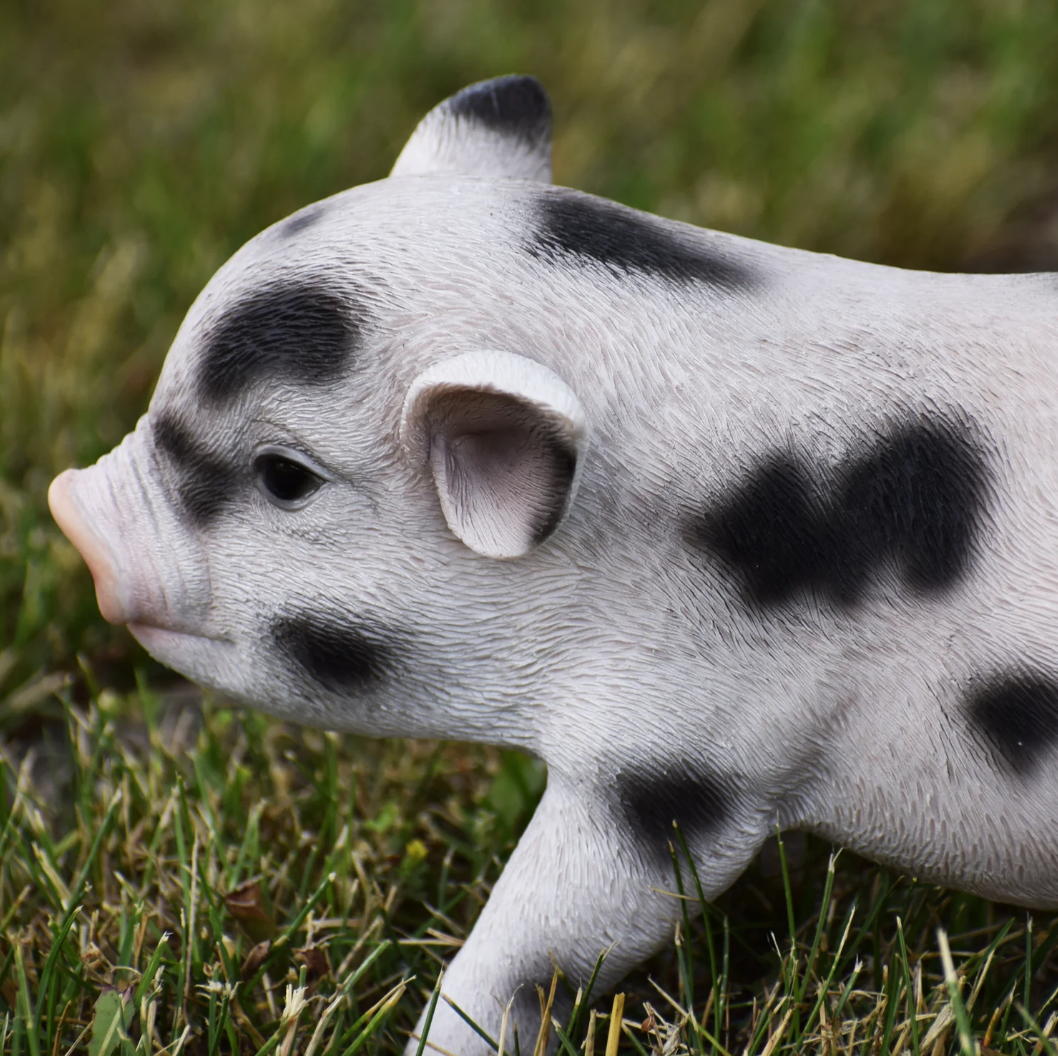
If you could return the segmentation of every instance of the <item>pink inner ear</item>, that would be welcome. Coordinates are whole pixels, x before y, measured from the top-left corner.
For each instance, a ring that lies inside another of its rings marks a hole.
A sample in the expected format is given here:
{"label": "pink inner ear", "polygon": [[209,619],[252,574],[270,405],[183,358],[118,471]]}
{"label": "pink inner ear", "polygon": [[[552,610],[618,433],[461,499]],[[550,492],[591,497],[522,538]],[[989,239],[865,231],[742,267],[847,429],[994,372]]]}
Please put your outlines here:
{"label": "pink inner ear", "polygon": [[401,420],[401,445],[412,463],[431,469],[442,512],[451,531],[468,547],[485,556],[502,559],[523,556],[545,541],[558,528],[575,494],[579,465],[588,444],[588,422],[576,393],[547,366],[514,353],[487,349],[467,352],[440,361],[427,368],[408,388]]}
{"label": "pink inner ear", "polygon": [[498,549],[523,553],[533,546],[542,528],[565,505],[566,489],[559,482],[544,445],[534,444],[526,433],[505,430],[466,434],[455,438],[446,449],[446,468],[453,496],[464,511],[466,527],[478,538],[493,538]]}
{"label": "pink inner ear", "polygon": [[524,430],[505,429],[473,431],[455,435],[447,442],[450,456],[455,455],[468,474],[481,482],[481,486],[518,487],[517,477],[525,471],[525,463],[534,461],[533,449]]}
{"label": "pink inner ear", "polygon": [[431,461],[443,510],[450,527],[469,547],[487,556],[510,558],[524,555],[545,540],[559,523],[568,503],[576,454],[572,442],[561,436],[561,424],[532,407],[510,397],[484,393],[462,394],[462,400],[451,396],[440,401],[435,427]]}

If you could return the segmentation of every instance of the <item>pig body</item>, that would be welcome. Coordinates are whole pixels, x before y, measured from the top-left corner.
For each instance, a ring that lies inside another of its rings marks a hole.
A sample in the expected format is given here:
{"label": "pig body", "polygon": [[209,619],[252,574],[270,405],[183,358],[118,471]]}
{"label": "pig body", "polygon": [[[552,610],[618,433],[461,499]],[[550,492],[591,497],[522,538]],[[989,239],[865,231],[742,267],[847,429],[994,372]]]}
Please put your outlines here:
{"label": "pig body", "polygon": [[[358,733],[487,741],[535,753],[548,763],[548,790],[446,981],[445,992],[495,1036],[511,995],[523,1040],[539,1020],[532,984],[550,980],[553,958],[573,982],[586,980],[601,950],[612,947],[599,986],[609,985],[666,941],[677,913],[668,844],[677,821],[709,898],[731,885],[775,827],[808,829],[911,874],[1026,906],[1058,908],[1058,280],[1053,276],[965,276],[907,272],[757,243],[655,218],[549,183],[548,100],[531,78],[507,78],[466,89],[423,119],[390,178],[315,204],[257,236],[221,269],[191,309],[172,347],[148,413],[122,445],[91,469],[62,475],[53,486],[52,510],[92,567],[104,616],[127,624],[153,655],[202,684],[290,719]],[[429,1040],[458,1054],[485,1052],[483,1041],[442,1005]]]}

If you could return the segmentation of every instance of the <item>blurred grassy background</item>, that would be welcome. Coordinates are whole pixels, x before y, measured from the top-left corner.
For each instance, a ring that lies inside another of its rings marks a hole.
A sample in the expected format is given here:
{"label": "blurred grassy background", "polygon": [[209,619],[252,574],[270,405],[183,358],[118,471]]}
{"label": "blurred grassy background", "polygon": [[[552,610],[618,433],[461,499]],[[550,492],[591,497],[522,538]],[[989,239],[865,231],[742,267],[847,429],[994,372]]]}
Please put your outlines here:
{"label": "blurred grassy background", "polygon": [[114,679],[126,678],[134,647],[126,634],[101,624],[84,567],[53,528],[45,506],[46,483],[61,467],[91,462],[120,439],[144,410],[165,351],[184,311],[215,268],[254,232],[306,203],[385,173],[420,116],[443,97],[474,80],[510,71],[535,72],[554,97],[556,180],[683,220],[783,243],[909,267],[1026,269],[1054,267],[1058,245],[1058,5],[1024,0],[616,0],[415,3],[410,0],[107,0],[4,0],[0,13],[0,694],[24,687],[15,710],[25,710],[47,688],[25,680],[70,665],[74,651],[83,650]]}
{"label": "blurred grassy background", "polygon": [[[338,870],[326,913],[349,913],[350,869],[365,867],[360,923],[329,939],[335,965],[377,927],[464,933],[539,795],[540,771],[511,756],[419,745],[362,746],[207,707],[204,715],[132,688],[135,666],[160,679],[125,631],[101,622],[86,569],[47,515],[46,484],[63,467],[90,463],[120,440],[144,409],[169,343],[187,307],[218,265],[255,232],[308,202],[385,174],[417,120],[436,102],[471,81],[515,70],[539,75],[555,103],[555,180],[680,219],[783,243],[908,267],[1030,270],[1058,267],[1058,6],[1050,0],[578,0],[441,0],[230,0],[0,0],[0,757],[0,997],[10,1009],[39,986],[51,950],[62,950],[38,1044],[63,1052],[71,1041],[54,996],[72,994],[82,1022],[100,988],[123,981],[137,957],[172,933],[160,1008],[190,979],[201,990],[225,960],[229,921],[214,918],[208,943],[184,921],[190,833],[211,849],[207,871],[216,893],[255,871],[266,877],[281,919],[295,919],[311,887]],[[846,901],[870,890],[869,926],[851,943],[833,984],[852,994],[862,940],[876,991],[896,958],[892,920],[903,917],[915,960],[936,982],[935,927],[964,931],[983,947],[995,932],[1032,953],[1032,924],[1017,930],[996,906],[904,884],[893,909],[884,872],[854,866],[835,888]],[[732,971],[732,992],[753,1024],[765,993],[776,1015],[780,976],[797,990],[798,970],[762,964],[785,925],[782,885],[751,872],[721,906],[734,921],[754,919],[751,967]],[[1015,992],[1032,1008],[1030,981],[1053,987],[1028,959],[981,993],[982,1015],[1004,1002],[1003,1038]],[[398,1023],[410,1027],[436,970],[428,948],[378,962],[381,989],[413,964],[419,989]],[[822,871],[806,872],[797,933],[811,934]],[[246,987],[243,1006],[260,1028],[275,1018],[260,988]],[[154,714],[198,715],[183,738],[154,727]],[[107,690],[80,675],[56,695],[79,652]],[[1037,928],[1037,965],[1054,954],[1058,931]],[[59,925],[74,918],[90,865],[94,891],[69,936]],[[443,921],[417,903],[431,890]],[[62,710],[61,723],[40,724],[42,709]],[[378,1051],[399,1052],[399,1031]],[[926,988],[937,1009],[945,991]]]}

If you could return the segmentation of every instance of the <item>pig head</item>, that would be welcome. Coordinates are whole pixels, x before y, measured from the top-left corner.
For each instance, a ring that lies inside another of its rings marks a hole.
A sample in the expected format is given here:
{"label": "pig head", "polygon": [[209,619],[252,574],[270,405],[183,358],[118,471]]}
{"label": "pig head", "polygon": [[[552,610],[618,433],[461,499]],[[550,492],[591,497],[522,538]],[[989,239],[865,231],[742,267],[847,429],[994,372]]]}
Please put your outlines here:
{"label": "pig head", "polygon": [[[203,685],[290,719],[357,733],[466,739],[516,747],[547,760],[548,790],[446,981],[445,992],[495,1036],[508,999],[524,1040],[540,1018],[532,985],[550,980],[553,959],[576,985],[609,947],[599,986],[609,985],[666,941],[677,914],[668,842],[677,821],[709,898],[731,885],[776,825],[814,831],[909,873],[1027,906],[1058,907],[1058,281],[1052,276],[946,276],[875,267],[699,230],[550,185],[550,105],[534,80],[515,76],[468,87],[422,121],[387,179],[312,205],[255,237],[211,279],[178,332],[147,414],[119,447],[90,469],[64,472],[51,487],[53,515],[90,564],[104,617],[127,625],[153,656]],[[429,1040],[459,1054],[485,1052],[485,1043],[446,1006],[439,1007]]]}

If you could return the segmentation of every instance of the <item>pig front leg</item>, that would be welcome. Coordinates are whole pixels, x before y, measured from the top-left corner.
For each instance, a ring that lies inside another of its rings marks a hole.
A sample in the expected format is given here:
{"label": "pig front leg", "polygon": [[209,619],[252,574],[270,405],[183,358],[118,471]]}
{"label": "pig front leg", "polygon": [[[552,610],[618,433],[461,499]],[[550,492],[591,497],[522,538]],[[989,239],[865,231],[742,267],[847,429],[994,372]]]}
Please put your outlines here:
{"label": "pig front leg", "polygon": [[[596,997],[613,987],[631,968],[657,950],[669,935],[679,910],[676,898],[658,892],[672,887],[672,871],[661,855],[644,853],[629,836],[605,800],[593,788],[561,781],[552,772],[545,795],[468,939],[445,974],[442,991],[498,1042],[504,1006],[514,997],[504,1051],[513,1053],[513,1027],[516,1023],[521,1052],[531,1052],[541,1023],[535,986],[549,986],[556,963],[573,987],[586,984],[602,950],[610,950],[595,985]],[[445,1002],[439,1000],[427,1041],[458,1056],[486,1056],[490,1048]],[[425,1019],[425,1012],[406,1051],[414,1054]],[[554,1013],[561,1023],[569,1009],[564,997]]]}

